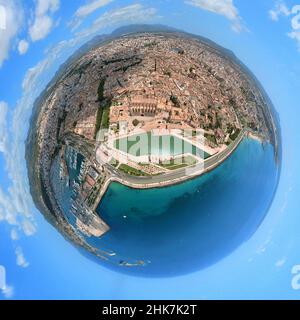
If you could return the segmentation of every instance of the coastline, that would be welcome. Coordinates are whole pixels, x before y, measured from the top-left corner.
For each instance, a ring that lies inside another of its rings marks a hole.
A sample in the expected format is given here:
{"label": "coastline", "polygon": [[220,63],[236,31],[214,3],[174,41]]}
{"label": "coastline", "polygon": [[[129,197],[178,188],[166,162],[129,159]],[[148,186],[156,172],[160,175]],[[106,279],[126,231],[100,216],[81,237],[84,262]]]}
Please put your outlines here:
{"label": "coastline", "polygon": [[[206,175],[177,185],[159,189],[153,189],[146,191],[133,189],[117,183],[111,185],[97,210],[100,215],[111,227],[111,231],[102,239],[96,239],[94,243],[101,247],[109,240],[117,253],[123,260],[138,260],[151,261],[145,272],[158,270],[159,272],[165,267],[165,271],[169,272],[171,268],[178,270],[177,262],[181,264],[183,268],[189,268],[190,264],[186,264],[187,259],[191,257],[198,257],[192,261],[206,263],[211,255],[211,248],[227,248],[228,241],[232,241],[232,248],[249,239],[262,222],[265,216],[273,196],[276,185],[278,168],[275,163],[272,145],[268,142],[264,148],[255,140],[246,138],[228,161]],[[257,207],[257,201],[264,201],[262,206]],[[231,235],[244,236],[237,238],[241,241],[236,242],[237,237]],[[240,234],[240,225],[245,227]],[[162,262],[162,257],[167,257]],[[211,234],[217,235],[211,238]],[[217,252],[224,252],[223,249]]]}
{"label": "coastline", "polygon": [[[29,135],[26,142],[28,145],[26,150],[28,173],[29,180],[32,180],[30,184],[31,192],[33,195],[34,201],[41,212],[54,227],[60,224],[60,231],[62,235],[67,236],[71,242],[74,242],[85,248],[96,255],[99,254],[93,250],[100,250],[90,246],[89,246],[87,242],[83,241],[73,229],[68,226],[68,221],[64,221],[64,213],[62,209],[60,213],[59,211],[48,206],[47,199],[51,205],[50,197],[54,195],[46,189],[41,189],[44,185],[47,186],[49,177],[40,176],[39,181],[35,182],[39,176],[39,173],[35,179],[34,176],[37,174],[33,171],[37,170],[41,174],[43,164],[38,158],[40,153],[36,150],[42,150],[40,146],[38,146],[38,138],[40,139],[44,138],[45,133],[36,136],[36,132],[40,131],[40,125],[34,118],[35,114],[33,113],[31,124],[35,123],[35,125],[30,128],[30,140]],[[95,214],[101,216],[101,212],[97,213],[97,209],[104,201],[106,193],[110,190],[111,184],[115,182],[133,189],[159,189],[171,187],[175,185],[184,184],[189,181],[194,180],[199,177],[201,182],[202,181],[201,177],[219,167],[224,162],[229,158],[242,142],[249,138],[255,140],[255,144],[264,143],[273,145],[276,153],[280,140],[278,131],[275,124],[276,118],[269,109],[270,116],[271,118],[268,123],[271,124],[270,132],[271,138],[270,140],[264,139],[258,136],[253,132],[248,131],[231,152],[224,157],[215,162],[215,165],[209,166],[199,173],[195,173],[194,175],[187,175],[179,179],[171,180],[164,182],[148,184],[145,188],[142,183],[131,183],[133,176],[129,176],[129,180],[126,185],[126,178],[122,179],[113,175],[106,179],[104,179],[104,183],[91,207]],[[44,97],[41,93],[40,101],[37,100],[35,108],[36,117],[43,114],[43,107],[47,108],[47,106],[43,106],[41,101],[45,98],[47,91]],[[51,93],[55,88],[56,83],[52,83],[52,87],[46,89]],[[44,192],[48,197],[43,198],[39,195]],[[68,72],[71,72],[72,65],[70,64]],[[264,113],[267,118],[269,114],[266,110]],[[63,74],[65,70],[63,69],[59,71]],[[262,110],[268,107],[266,103],[266,107],[262,106]],[[256,83],[257,79],[251,79]],[[110,38],[105,41],[110,42]],[[240,69],[241,65],[237,64],[237,65]],[[123,206],[122,201],[119,205]],[[184,169],[188,171],[189,167]],[[31,161],[34,165],[30,165]],[[141,182],[143,182],[143,178],[141,178]],[[30,149],[34,150],[32,153]],[[210,46],[207,42],[206,45]],[[68,75],[66,72],[66,78]],[[269,97],[263,97],[266,99]],[[229,162],[233,162],[231,159]],[[235,141],[232,142],[234,145]]]}
{"label": "coastline", "polygon": [[264,142],[262,138],[256,134],[252,132],[248,131],[248,136],[249,138],[257,141],[261,143],[262,143]]}
{"label": "coastline", "polygon": [[[237,148],[244,139],[247,138],[263,143],[263,139],[254,134],[248,130],[243,130],[240,135],[233,144],[233,146],[225,156],[221,157],[218,161],[214,162],[212,166],[205,167],[205,163],[200,170],[196,170],[179,178],[162,182],[147,183],[133,183],[120,178],[112,176],[108,179],[107,179],[100,192],[98,196],[92,209],[95,211],[100,204],[102,200],[109,188],[110,184],[114,182],[119,183],[133,189],[157,189],[161,188],[168,187],[188,181],[204,175],[210,172],[219,166],[229,158]],[[191,170],[191,168],[186,168],[183,170]],[[220,155],[216,155],[212,157],[220,157]],[[191,167],[193,168],[198,167],[197,166]]]}

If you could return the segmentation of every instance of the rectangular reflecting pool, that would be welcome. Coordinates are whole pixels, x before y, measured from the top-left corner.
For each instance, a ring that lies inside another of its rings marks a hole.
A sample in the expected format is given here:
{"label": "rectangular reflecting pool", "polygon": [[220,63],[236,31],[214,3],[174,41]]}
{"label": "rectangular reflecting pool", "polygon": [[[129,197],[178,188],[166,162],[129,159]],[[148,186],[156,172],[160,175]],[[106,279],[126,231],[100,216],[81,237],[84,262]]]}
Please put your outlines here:
{"label": "rectangular reflecting pool", "polygon": [[170,135],[155,135],[150,132],[133,135],[118,139],[114,141],[114,147],[119,150],[123,152],[127,153],[133,156],[145,156],[150,155],[155,156],[174,157],[179,156],[185,154],[190,154],[194,155],[203,159],[210,157],[210,155],[198,147],[187,141],[176,136]]}

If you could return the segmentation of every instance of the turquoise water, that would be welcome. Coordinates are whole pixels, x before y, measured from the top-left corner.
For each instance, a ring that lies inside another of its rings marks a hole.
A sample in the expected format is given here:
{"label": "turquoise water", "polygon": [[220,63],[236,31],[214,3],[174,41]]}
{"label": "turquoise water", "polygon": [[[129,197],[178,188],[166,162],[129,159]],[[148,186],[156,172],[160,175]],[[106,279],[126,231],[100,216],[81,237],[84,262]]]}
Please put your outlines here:
{"label": "turquoise water", "polygon": [[210,156],[210,155],[199,148],[186,141],[174,136],[170,135],[157,136],[149,132],[147,133],[139,134],[124,138],[119,139],[115,141],[114,145],[117,149],[130,154],[134,156],[143,156],[147,155],[160,156],[167,156],[172,157],[180,155],[186,153],[190,153],[198,156],[205,159]]}
{"label": "turquoise water", "polygon": [[248,138],[243,140],[235,152],[220,166],[208,174],[180,184],[160,189],[136,190],[113,182],[96,210],[112,229],[100,239],[93,238],[88,241],[97,247],[109,249],[116,252],[115,262],[127,261],[132,262],[142,260],[146,262],[146,266],[132,267],[126,267],[107,263],[116,270],[144,276],[173,276],[192,272],[208,266],[223,258],[245,241],[256,231],[266,214],[273,197],[277,184],[279,167],[275,164],[273,147],[268,144],[263,145],[257,141]]}

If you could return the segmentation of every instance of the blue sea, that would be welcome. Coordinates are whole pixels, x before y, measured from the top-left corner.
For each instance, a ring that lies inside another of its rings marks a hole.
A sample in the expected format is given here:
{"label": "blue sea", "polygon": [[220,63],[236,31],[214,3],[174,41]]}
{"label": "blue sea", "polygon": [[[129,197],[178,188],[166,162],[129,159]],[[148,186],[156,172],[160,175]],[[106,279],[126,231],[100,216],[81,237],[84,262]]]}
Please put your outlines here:
{"label": "blue sea", "polygon": [[[265,216],[272,201],[277,184],[279,172],[279,165],[275,162],[273,146],[246,137],[234,153],[216,169],[202,176],[177,185],[156,189],[143,190],[130,188],[117,183],[112,183],[97,209],[98,213],[111,228],[109,232],[99,239],[91,237],[88,241],[94,246],[115,252],[114,263],[106,263],[110,268],[135,275],[160,277],[173,276],[193,272],[211,265],[229,254],[246,240],[257,230]],[[145,264],[136,266],[141,260]]]}
{"label": "blue sea", "polygon": [[[265,216],[272,201],[277,185],[279,173],[279,165],[275,162],[273,145],[263,144],[256,140],[245,137],[234,153],[219,166],[211,172],[191,180],[172,186],[154,189],[133,189],[117,183],[111,184],[96,210],[99,215],[110,227],[110,231],[100,238],[83,236],[89,244],[100,250],[103,257],[103,252],[110,253],[105,255],[107,261],[82,251],[95,261],[115,270],[139,276],[148,276],[163,277],[180,275],[200,270],[216,262],[229,254],[250,237],[258,228]],[[59,158],[55,161],[52,170],[53,183],[57,198],[60,202],[68,222],[76,228],[75,219],[71,211],[71,199],[75,196],[72,186],[78,179],[81,165],[84,160],[82,155],[73,150],[66,150],[66,159],[69,170],[69,184],[59,178]]]}

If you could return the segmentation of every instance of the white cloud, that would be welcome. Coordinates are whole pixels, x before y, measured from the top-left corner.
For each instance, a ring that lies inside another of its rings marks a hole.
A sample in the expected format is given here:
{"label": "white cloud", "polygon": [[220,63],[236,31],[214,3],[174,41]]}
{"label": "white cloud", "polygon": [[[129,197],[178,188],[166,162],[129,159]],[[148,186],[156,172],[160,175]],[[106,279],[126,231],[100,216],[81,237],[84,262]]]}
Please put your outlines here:
{"label": "white cloud", "polygon": [[241,32],[245,28],[242,24],[241,18],[237,9],[233,2],[233,0],[186,0],[185,3],[203,9],[223,16],[230,20],[232,23],[232,29],[237,32]]}
{"label": "white cloud", "polygon": [[270,233],[263,243],[257,248],[256,253],[259,254],[264,254],[269,246],[272,244],[272,236],[271,231]]}
{"label": "white cloud", "polygon": [[28,51],[29,47],[29,43],[25,40],[21,40],[18,45],[18,50],[20,55],[22,55],[26,53]]}
{"label": "white cloud", "polygon": [[291,18],[290,22],[292,30],[288,33],[288,36],[292,39],[296,40],[298,47],[299,52],[300,50],[300,5],[294,5],[290,10],[285,3],[281,1],[277,3],[273,9],[269,11],[270,18],[274,21],[278,21],[281,16],[287,17]]}
{"label": "white cloud", "polygon": [[53,26],[53,21],[49,16],[45,15],[44,16],[36,17],[35,20],[34,24],[31,26],[29,32],[31,39],[33,42],[41,40],[45,38],[50,32]]}
{"label": "white cloud", "polygon": [[16,261],[18,266],[25,268],[29,266],[29,264],[26,259],[23,253],[23,251],[21,247],[17,247],[15,251],[16,257]]}
{"label": "white cloud", "polygon": [[15,241],[19,239],[19,236],[16,228],[13,228],[11,231],[11,238],[14,242]]}
{"label": "white cloud", "polygon": [[[31,236],[37,231],[37,227],[33,213],[34,207],[30,193],[26,165],[24,161],[25,157],[25,146],[24,141],[27,135],[28,126],[28,122],[31,115],[33,105],[35,100],[42,90],[46,85],[43,76],[46,70],[53,66],[56,56],[53,51],[45,59],[32,68],[27,71],[22,84],[23,94],[12,114],[12,119],[8,120],[6,116],[8,107],[5,102],[0,102],[0,151],[4,156],[6,164],[6,169],[10,183],[5,190],[3,185],[0,185],[0,220],[4,221],[17,230],[22,232],[27,236]],[[40,15],[46,12],[52,13],[56,11],[60,2],[56,0],[46,1],[37,1],[36,15]],[[29,264],[22,259],[22,253],[19,249],[15,252],[18,254],[17,262],[23,266]],[[15,231],[11,231],[11,238],[15,240],[16,236]]]}
{"label": "white cloud", "polygon": [[[21,4],[21,0],[0,0],[0,68],[4,61],[8,59],[10,50],[16,37],[22,26],[23,20],[23,9]],[[53,15],[59,8],[60,4],[60,0],[34,0],[36,5],[33,19],[30,24],[29,29],[29,34],[32,41],[37,41],[46,37],[54,27],[55,23],[53,19]],[[22,39],[18,44],[17,48],[20,54],[25,54],[29,47],[29,43]]]}
{"label": "white cloud", "polygon": [[38,41],[43,39],[50,33],[54,26],[53,14],[59,9],[60,4],[60,0],[35,0],[36,2],[35,15],[33,23],[29,26],[29,34],[33,42]]}
{"label": "white cloud", "polygon": [[79,7],[76,11],[74,15],[74,18],[70,21],[68,25],[71,27],[72,31],[73,31],[78,28],[86,17],[103,7],[106,6],[114,1],[115,0],[92,0],[90,1],[84,5]]}
{"label": "white cloud", "polygon": [[59,9],[60,5],[60,0],[35,0],[36,2],[36,15],[39,16],[46,14],[49,12],[52,13],[56,12]]}
{"label": "white cloud", "polygon": [[5,30],[6,28],[7,21],[6,18],[6,8],[4,6],[0,5],[0,30]]}
{"label": "white cloud", "polygon": [[6,8],[2,5],[0,5],[0,30],[5,30],[6,28],[6,22],[7,24],[6,17]]}
{"label": "white cloud", "polygon": [[[27,71],[22,84],[23,94],[12,114],[12,119],[8,122],[7,115],[8,105],[4,102],[0,102],[0,151],[4,156],[6,164],[6,169],[10,183],[6,191],[3,185],[0,185],[0,221],[3,221],[11,225],[13,230],[22,231],[24,235],[30,236],[37,232],[37,227],[32,210],[34,207],[30,193],[26,165],[24,161],[25,157],[25,146],[24,141],[27,135],[28,123],[32,110],[33,105],[35,100],[50,79],[45,80],[43,76],[54,64],[58,56],[55,50],[51,50],[46,58],[35,66]],[[16,239],[15,231],[11,231],[11,238]],[[21,261],[22,255],[19,255],[17,262]],[[17,253],[20,253],[19,248]]]}
{"label": "white cloud", "polygon": [[300,50],[300,11],[300,5],[296,5],[292,8],[291,13],[294,15],[292,19],[291,18],[291,23],[292,31],[288,33],[288,36],[292,39],[296,40],[298,47],[299,52]]}
{"label": "white cloud", "polygon": [[105,6],[114,1],[115,0],[95,0],[91,1],[85,5],[82,6],[78,8],[75,14],[75,16],[80,17],[85,17],[91,14],[100,8]]}
{"label": "white cloud", "polygon": [[269,14],[270,18],[274,21],[278,21],[280,16],[282,15],[285,16],[289,16],[291,13],[287,6],[284,2],[277,2],[274,8],[270,10],[269,9]]}
{"label": "white cloud", "polygon": [[94,21],[92,25],[78,33],[77,32],[77,37],[86,37],[97,34],[98,31],[106,27],[118,25],[124,23],[138,23],[145,22],[152,19],[156,17],[156,8],[147,8],[140,4],[134,4],[124,7],[120,8],[106,12]]}
{"label": "white cloud", "polygon": [[7,142],[7,118],[8,106],[6,102],[2,101],[0,101],[0,152],[4,152],[2,151],[5,150]]}
{"label": "white cloud", "polygon": [[25,235],[27,236],[31,236],[31,235],[35,234],[36,230],[36,226],[29,220],[27,219],[22,222],[22,230],[23,230]]}
{"label": "white cloud", "polygon": [[286,257],[283,258],[279,260],[275,263],[275,266],[278,268],[282,267],[286,262]]}
{"label": "white cloud", "polygon": [[9,223],[11,225],[17,225],[17,217],[15,212],[15,208],[13,204],[11,203],[11,199],[9,195],[10,194],[5,193],[0,187],[0,199],[1,217],[3,216],[3,219]]}
{"label": "white cloud", "polygon": [[8,58],[10,49],[11,49],[12,43],[18,32],[22,24],[23,12],[22,8],[18,0],[0,0],[0,42],[0,68],[4,61]]}
{"label": "white cloud", "polygon": [[2,292],[5,298],[7,299],[11,299],[13,297],[14,293],[14,288],[11,286],[7,286],[9,285],[5,286],[6,287],[2,289]]}
{"label": "white cloud", "polygon": [[[25,133],[20,129],[21,125],[16,125],[16,122],[24,124],[24,118],[18,116],[22,114],[22,113],[17,112],[17,108],[14,112],[14,118],[12,123],[14,130],[9,126],[7,117],[8,105],[3,100],[0,104],[0,151],[4,156],[6,164],[6,169],[11,183],[6,190],[0,185],[0,221],[5,221],[9,224],[23,231],[25,235],[33,235],[36,231],[36,227],[33,216],[31,212],[32,204],[27,182],[25,166],[20,166],[20,163],[24,163],[24,141],[21,135]],[[11,232],[11,236],[12,240],[16,240],[17,236],[15,228]]]}
{"label": "white cloud", "polygon": [[[46,70],[50,69],[61,56],[68,50],[80,46],[103,30],[105,28],[116,27],[119,25],[132,22],[136,23],[140,23],[149,21],[153,21],[154,18],[159,18],[156,14],[156,9],[150,7],[146,7],[140,4],[135,4],[119,8],[114,10],[108,11],[96,18],[91,25],[83,29],[79,32],[73,33],[72,39],[60,41],[57,45],[47,50],[47,57],[36,65],[34,68],[29,69],[23,81],[23,96],[19,104],[18,109],[20,113],[31,105],[32,99],[35,95],[35,93],[40,93],[35,89],[41,87],[40,77]],[[16,129],[17,125],[18,121],[16,121]]]}

